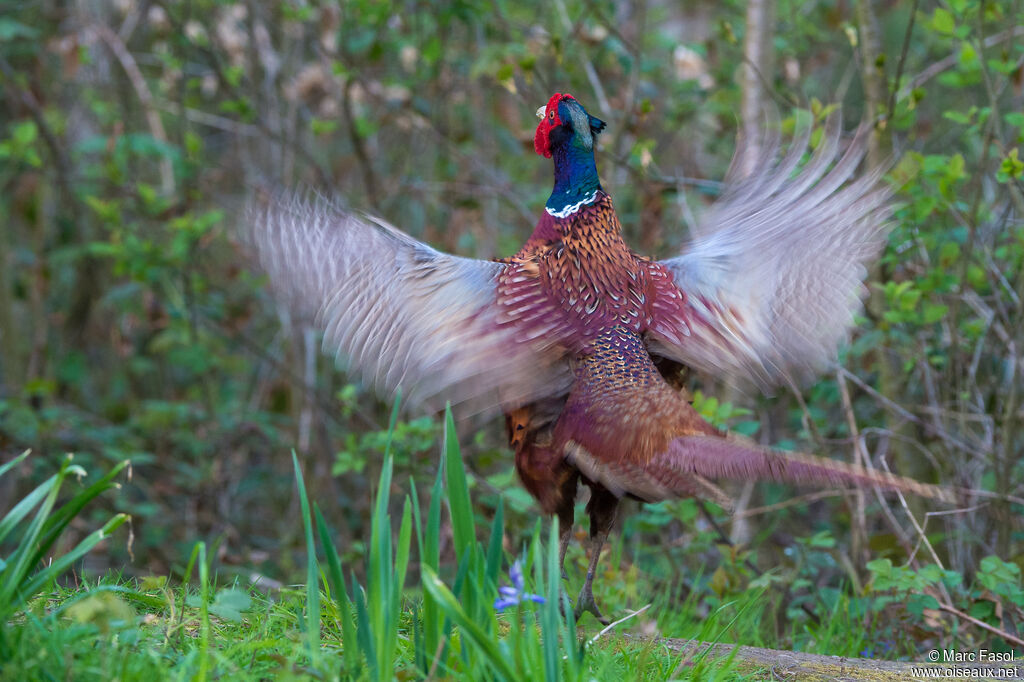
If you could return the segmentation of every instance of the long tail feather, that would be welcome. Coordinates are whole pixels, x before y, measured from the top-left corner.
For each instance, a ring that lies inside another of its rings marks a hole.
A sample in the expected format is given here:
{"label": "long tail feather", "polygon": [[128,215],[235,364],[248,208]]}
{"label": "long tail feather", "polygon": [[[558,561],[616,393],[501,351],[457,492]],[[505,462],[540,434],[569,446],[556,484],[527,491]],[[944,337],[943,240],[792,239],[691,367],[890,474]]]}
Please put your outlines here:
{"label": "long tail feather", "polygon": [[698,475],[713,479],[758,479],[807,484],[877,486],[887,490],[904,492],[953,504],[958,498],[953,490],[940,486],[928,484],[890,473],[804,453],[773,450],[731,435],[726,439],[703,436],[688,436],[674,439],[666,452],[651,463],[659,469],[653,473],[666,487],[675,487],[673,479],[678,478],[681,485],[689,476]]}

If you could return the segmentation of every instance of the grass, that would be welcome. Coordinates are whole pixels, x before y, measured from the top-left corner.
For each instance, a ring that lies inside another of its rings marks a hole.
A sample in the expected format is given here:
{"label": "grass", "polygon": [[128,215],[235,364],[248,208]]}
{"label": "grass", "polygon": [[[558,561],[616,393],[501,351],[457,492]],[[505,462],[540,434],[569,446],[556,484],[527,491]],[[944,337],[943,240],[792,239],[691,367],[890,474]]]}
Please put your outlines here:
{"label": "grass", "polygon": [[[402,504],[396,532],[391,517],[392,458],[386,456],[377,488],[365,567],[343,566],[326,520],[307,495],[299,462],[292,454],[306,546],[306,585],[263,593],[219,580],[211,569],[206,545],[197,542],[181,580],[174,584],[162,577],[139,580],[110,577],[69,587],[56,584],[51,573],[27,578],[37,589],[0,623],[6,652],[0,664],[2,679],[347,679],[370,680],[412,679],[563,680],[724,680],[765,679],[755,671],[742,672],[730,660],[715,661],[699,656],[684,660],[656,639],[620,634],[653,623],[648,613],[598,637],[598,625],[590,618],[577,625],[571,617],[557,562],[557,526],[538,523],[522,551],[510,555],[503,547],[503,511],[500,505],[489,527],[479,527],[474,518],[466,478],[451,418],[448,414],[440,469],[431,486],[425,515],[414,483]],[[694,594],[681,602],[662,595],[654,606],[660,631],[703,640],[771,645],[756,638],[769,608],[762,588],[748,591],[708,612]],[[821,626],[828,653],[856,654],[858,628],[846,627],[840,603],[832,616],[842,627]],[[494,606],[499,586],[513,584],[509,567],[519,560],[523,583],[513,592],[543,597],[543,604],[526,599],[499,612]],[[455,547],[454,561],[441,562],[439,542],[443,527],[450,527]],[[51,528],[37,518],[34,528]]]}
{"label": "grass", "polygon": [[[325,605],[323,613],[322,648],[315,666],[310,659],[305,625],[307,596],[304,588],[285,589],[270,595],[248,593],[249,603],[240,618],[203,614],[201,607],[187,607],[180,613],[165,604],[195,595],[197,590],[185,588],[141,591],[135,582],[109,580],[68,589],[58,588],[33,605],[35,612],[11,627],[13,655],[0,665],[0,678],[35,680],[58,679],[92,680],[173,679],[374,679],[367,668],[350,675],[345,663],[342,634],[333,619],[334,609]],[[611,636],[589,649],[580,668],[586,679],[671,680],[682,658],[655,641],[637,641]],[[418,679],[412,633],[417,599],[411,598],[399,618],[396,659],[388,671],[400,679]],[[715,680],[762,679],[756,676],[744,676],[724,665],[717,667],[710,662],[699,662],[676,673],[674,679]],[[455,652],[449,670],[435,670],[434,679],[465,679],[472,668],[461,662],[461,653]],[[85,601],[90,608],[80,613],[64,611],[55,616],[41,615],[43,610]],[[513,630],[504,618],[494,645],[511,644]],[[166,601],[163,607],[134,598],[133,592]],[[543,672],[544,661],[525,658],[523,662]],[[460,637],[456,629],[452,647],[459,649]],[[104,592],[113,587],[125,588],[125,592]],[[474,676],[470,679],[497,679]]]}

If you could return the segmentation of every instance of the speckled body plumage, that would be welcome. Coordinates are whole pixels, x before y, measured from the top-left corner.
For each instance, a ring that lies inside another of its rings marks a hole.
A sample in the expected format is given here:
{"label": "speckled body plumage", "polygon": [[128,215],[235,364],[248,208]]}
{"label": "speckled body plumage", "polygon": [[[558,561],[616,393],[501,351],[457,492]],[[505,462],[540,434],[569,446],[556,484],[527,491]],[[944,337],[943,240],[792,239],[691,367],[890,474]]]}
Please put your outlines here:
{"label": "speckled body plumage", "polygon": [[[516,454],[516,467],[524,484],[547,513],[559,514],[565,527],[570,526],[580,471],[563,453],[580,447],[599,456],[621,459],[643,469],[647,460],[664,450],[674,437],[693,434],[718,435],[665,380],[656,367],[641,338],[659,312],[675,308],[681,311],[686,296],[673,285],[671,275],[660,265],[634,253],[621,238],[621,228],[610,197],[602,192],[593,203],[562,219],[545,214],[520,252],[505,261],[509,268],[499,281],[498,305],[507,311],[506,323],[527,336],[537,310],[543,310],[545,326],[555,317],[572,358],[574,385],[560,412],[523,406],[506,414],[511,444]],[[602,485],[584,475],[582,480],[593,488]],[[619,489],[614,494],[642,495]],[[541,411],[548,419],[535,416]]]}
{"label": "speckled body plumage", "polygon": [[676,369],[683,367],[770,384],[806,375],[831,361],[859,303],[865,266],[881,247],[889,214],[887,190],[878,186],[878,173],[851,180],[865,148],[862,134],[840,156],[838,121],[833,119],[810,161],[798,172],[811,131],[807,128],[784,159],[776,158],[777,140],[766,139],[762,171],[741,179],[730,177],[723,198],[707,210],[691,244],[679,255],[659,262],[637,255],[625,244],[611,198],[600,186],[594,156],[595,138],[606,127],[571,96],[556,93],[542,109],[534,140],[536,152],[554,161],[554,187],[533,233],[515,256],[493,262],[442,254],[389,225],[323,201],[273,200],[250,209],[251,239],[257,255],[294,314],[313,314],[325,331],[325,345],[383,394],[402,388],[409,402],[436,409],[448,403],[479,412],[496,407],[504,412],[517,472],[543,511],[560,517],[564,559],[580,482],[589,487],[592,543],[589,572],[575,607],[602,618],[590,590],[600,551],[622,496],[647,501],[693,496],[730,504],[713,480],[760,478],[810,484],[875,486],[946,498],[946,490],[830,459],[772,450],[719,431],[702,419],[682,395]]}

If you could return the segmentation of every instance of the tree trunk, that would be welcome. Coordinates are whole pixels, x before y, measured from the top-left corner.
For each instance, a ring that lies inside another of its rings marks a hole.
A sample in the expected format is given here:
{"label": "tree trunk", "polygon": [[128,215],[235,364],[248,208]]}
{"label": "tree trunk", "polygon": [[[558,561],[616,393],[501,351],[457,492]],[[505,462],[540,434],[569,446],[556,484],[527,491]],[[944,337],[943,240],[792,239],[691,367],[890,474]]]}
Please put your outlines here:
{"label": "tree trunk", "polygon": [[742,71],[741,136],[744,142],[740,167],[741,173],[744,177],[754,171],[762,150],[762,135],[763,117],[774,72],[774,57],[773,40],[776,10],[775,0],[749,0],[746,16],[746,33],[744,41],[744,61]]}

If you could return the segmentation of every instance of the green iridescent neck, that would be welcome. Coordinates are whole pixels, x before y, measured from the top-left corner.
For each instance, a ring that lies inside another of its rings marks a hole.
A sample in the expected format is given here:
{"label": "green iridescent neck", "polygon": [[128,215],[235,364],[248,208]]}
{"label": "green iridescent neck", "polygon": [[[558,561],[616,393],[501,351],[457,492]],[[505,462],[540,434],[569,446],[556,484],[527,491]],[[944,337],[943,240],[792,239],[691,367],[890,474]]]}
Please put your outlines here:
{"label": "green iridescent neck", "polygon": [[592,147],[587,148],[575,137],[566,144],[557,146],[552,151],[555,175],[554,187],[546,205],[546,211],[557,218],[563,218],[576,212],[583,206],[593,203],[602,189],[598,175]]}

